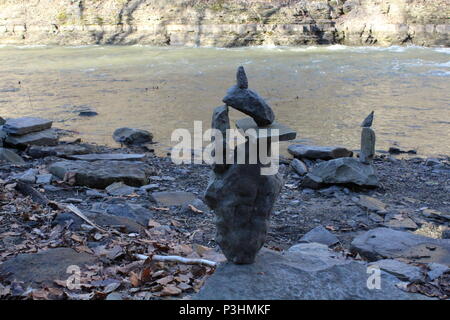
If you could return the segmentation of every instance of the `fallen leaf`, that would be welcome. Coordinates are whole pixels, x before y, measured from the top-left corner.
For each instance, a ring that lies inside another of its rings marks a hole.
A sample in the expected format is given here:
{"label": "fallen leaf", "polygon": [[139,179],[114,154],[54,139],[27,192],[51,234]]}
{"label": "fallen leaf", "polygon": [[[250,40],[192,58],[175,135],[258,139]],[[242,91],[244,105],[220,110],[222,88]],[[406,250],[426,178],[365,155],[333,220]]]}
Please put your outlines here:
{"label": "fallen leaf", "polygon": [[161,293],[161,296],[168,296],[175,295],[179,295],[182,291],[181,289],[174,285],[169,285],[165,287],[164,287]]}
{"label": "fallen leaf", "polygon": [[138,287],[140,284],[140,280],[138,276],[135,272],[131,271],[129,275],[129,279],[131,284],[132,284],[133,287]]}
{"label": "fallen leaf", "polygon": [[190,204],[188,206],[190,210],[194,212],[195,213],[204,213],[202,210],[198,209],[194,206]]}

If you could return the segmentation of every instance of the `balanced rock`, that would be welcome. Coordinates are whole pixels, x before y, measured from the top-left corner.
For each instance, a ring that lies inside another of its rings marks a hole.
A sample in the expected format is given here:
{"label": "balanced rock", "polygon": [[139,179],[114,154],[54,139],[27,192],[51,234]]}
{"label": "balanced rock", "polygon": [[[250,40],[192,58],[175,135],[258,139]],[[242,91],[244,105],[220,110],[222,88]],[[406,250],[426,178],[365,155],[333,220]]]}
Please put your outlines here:
{"label": "balanced rock", "polygon": [[373,123],[374,117],[374,111],[372,111],[364,120],[361,125],[361,127],[371,127]]}
{"label": "balanced rock", "polygon": [[216,173],[213,181],[209,184],[205,196],[205,200],[208,206],[215,211],[217,228],[216,241],[229,261],[239,264],[253,263],[257,253],[262,247],[266,239],[269,219],[274,204],[281,190],[283,180],[280,174],[272,175],[261,175],[261,164],[233,164],[224,173]]}
{"label": "balanced rock", "polygon": [[313,167],[302,182],[302,186],[304,187],[316,189],[331,184],[341,184],[343,185],[352,184],[363,187],[377,187],[379,183],[374,167],[370,165],[364,164],[354,158],[340,158],[320,163]]}
{"label": "balanced rock", "polygon": [[450,240],[446,239],[436,239],[427,237],[409,232],[393,230],[388,228],[377,228],[368,231],[356,237],[351,243],[352,251],[356,252],[371,261],[375,261],[379,259],[388,259],[392,258],[406,260],[413,262],[424,263],[434,262],[450,266]]}
{"label": "balanced rock", "polygon": [[139,145],[148,143],[152,143],[153,138],[153,134],[145,130],[132,128],[128,128],[124,127],[125,128],[120,128],[115,130],[113,134],[113,139],[117,142],[122,143],[126,145]]}
{"label": "balanced rock", "polygon": [[375,154],[375,148],[376,138],[375,133],[371,128],[367,127],[363,127],[362,129],[361,136],[361,151],[359,156],[359,160],[363,163],[369,164],[372,161]]}
{"label": "balanced rock", "polygon": [[24,135],[29,133],[36,132],[48,129],[52,127],[52,121],[45,119],[33,117],[21,117],[23,118],[8,119],[3,126],[3,130],[8,133],[14,135]]}
{"label": "balanced rock", "polygon": [[343,147],[333,146],[310,146],[298,144],[293,144],[288,147],[288,152],[296,158],[303,159],[303,158],[315,160],[321,159],[322,160],[328,160],[346,157],[351,157],[353,154],[353,152]]}
{"label": "balanced rock", "polygon": [[115,182],[122,182],[130,186],[140,187],[147,184],[150,176],[157,174],[156,170],[148,165],[140,162],[132,161],[107,161],[103,160],[90,162],[86,161],[76,160],[74,161],[62,161],[54,163],[48,169],[52,174],[62,179],[66,179],[75,185],[77,185],[103,189]]}
{"label": "balanced rock", "polygon": [[265,126],[269,125],[274,121],[275,117],[273,112],[269,105],[255,92],[249,89],[248,88],[248,82],[243,67],[239,67],[237,75],[237,85],[233,86],[227,91],[227,95],[223,98],[223,102],[228,106],[230,106],[250,116],[254,119],[258,126]]}
{"label": "balanced rock", "polygon": [[[252,138],[256,140],[259,139],[272,139],[276,138],[279,141],[287,141],[295,139],[297,134],[294,130],[282,124],[275,122],[262,128],[259,127],[255,121],[251,118],[244,118],[236,121],[236,127],[242,130],[248,134]],[[252,128],[254,130],[248,130]]]}

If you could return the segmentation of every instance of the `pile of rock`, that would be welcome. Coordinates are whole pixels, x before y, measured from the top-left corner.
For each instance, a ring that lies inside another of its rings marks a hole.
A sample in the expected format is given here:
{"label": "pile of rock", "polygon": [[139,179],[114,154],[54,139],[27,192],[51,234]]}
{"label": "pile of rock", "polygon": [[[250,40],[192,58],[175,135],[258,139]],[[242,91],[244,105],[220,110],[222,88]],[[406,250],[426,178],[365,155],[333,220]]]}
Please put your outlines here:
{"label": "pile of rock", "polygon": [[[315,189],[332,185],[355,185],[363,187],[375,187],[379,186],[379,181],[375,169],[371,163],[375,154],[375,133],[371,127],[374,117],[373,111],[361,124],[362,129],[361,138],[361,151],[359,155],[359,159],[353,157],[353,152],[343,147],[334,146],[332,147],[310,146],[295,144],[288,147],[288,152],[295,157],[290,166],[300,175],[306,175],[301,184],[303,187]],[[309,167],[305,164],[309,164]]]}
{"label": "pile of rock", "polygon": [[[267,234],[268,221],[274,204],[282,188],[283,180],[280,174],[266,175],[261,175],[261,170],[265,165],[258,154],[256,163],[252,164],[248,160],[243,164],[237,164],[236,159],[231,163],[215,163],[214,168],[214,177],[207,188],[205,199],[209,207],[215,210],[217,230],[216,241],[229,261],[239,264],[253,263],[256,255],[263,245]],[[254,145],[264,138],[267,143],[276,137],[279,141],[295,139],[296,133],[287,127],[274,122],[275,116],[269,105],[255,92],[248,88],[248,81],[243,67],[239,67],[237,74],[237,84],[229,89],[223,101],[226,105],[215,108],[212,120],[212,128],[219,130],[225,139],[222,145],[224,155],[230,146],[226,143],[227,131],[230,127],[228,112],[228,105],[252,117],[236,121],[236,126],[243,130],[253,129],[253,135],[246,137],[245,148],[246,154],[244,159],[249,159],[250,150],[257,150]],[[268,150],[270,154],[270,143],[268,143]],[[236,148],[231,152],[236,153]]]}
{"label": "pile of rock", "polygon": [[16,148],[23,149],[30,145],[47,146],[55,146],[58,142],[58,135],[56,130],[52,129],[52,121],[50,120],[34,117],[23,117],[21,118],[8,119],[0,128],[0,139],[2,144]]}

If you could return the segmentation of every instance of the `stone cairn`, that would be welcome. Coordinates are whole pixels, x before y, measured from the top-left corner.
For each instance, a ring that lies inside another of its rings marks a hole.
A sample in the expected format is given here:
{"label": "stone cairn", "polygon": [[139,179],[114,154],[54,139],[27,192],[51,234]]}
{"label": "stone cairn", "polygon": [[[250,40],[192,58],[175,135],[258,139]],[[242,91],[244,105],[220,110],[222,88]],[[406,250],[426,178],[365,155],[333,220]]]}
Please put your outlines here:
{"label": "stone cairn", "polygon": [[367,164],[371,164],[372,161],[375,154],[375,146],[376,138],[374,130],[371,128],[374,118],[374,110],[364,120],[361,125],[362,129],[361,136],[361,149],[359,159],[362,163]]}
{"label": "stone cairn", "polygon": [[[282,176],[278,173],[271,175],[261,175],[261,169],[268,164],[257,157],[256,165],[249,162],[249,150],[255,150],[251,144],[256,143],[261,139],[266,139],[269,147],[272,139],[277,138],[279,142],[295,139],[296,132],[283,125],[276,123],[274,113],[268,104],[255,92],[249,89],[247,77],[243,67],[239,67],[237,73],[237,84],[229,89],[223,100],[225,105],[216,108],[213,113],[212,122],[212,128],[219,130],[223,134],[222,148],[224,156],[228,148],[235,156],[233,162],[215,163],[213,169],[213,176],[206,190],[205,200],[209,207],[215,211],[217,232],[216,241],[229,261],[238,264],[246,264],[253,263],[258,252],[262,247],[266,239],[270,215],[283,184]],[[231,147],[227,142],[227,129],[231,128],[228,115],[228,107],[234,108],[252,117],[238,120],[235,125],[244,131],[255,129],[256,136],[245,138],[245,154],[246,162],[242,164],[237,164],[237,147]]]}

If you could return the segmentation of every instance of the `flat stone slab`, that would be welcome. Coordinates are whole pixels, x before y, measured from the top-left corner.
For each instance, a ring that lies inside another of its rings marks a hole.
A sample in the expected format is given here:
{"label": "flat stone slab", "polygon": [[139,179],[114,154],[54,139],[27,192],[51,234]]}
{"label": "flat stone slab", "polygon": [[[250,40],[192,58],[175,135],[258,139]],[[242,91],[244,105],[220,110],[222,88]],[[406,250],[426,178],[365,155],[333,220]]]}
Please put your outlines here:
{"label": "flat stone slab", "polygon": [[3,126],[3,130],[10,134],[17,135],[22,135],[34,132],[45,130],[51,128],[53,122],[50,120],[34,117],[21,117],[23,118],[8,119]]}
{"label": "flat stone slab", "polygon": [[368,164],[364,164],[354,158],[340,158],[331,160],[320,163],[313,167],[310,172],[306,176],[302,183],[303,187],[313,188],[313,189],[328,185],[345,185],[352,184],[364,187],[377,187],[379,183],[374,167]]}
{"label": "flat stone slab", "polygon": [[[241,129],[245,132],[249,129],[254,129],[255,131],[250,130],[246,133],[255,139],[273,138],[278,137],[278,141],[283,141],[294,140],[297,134],[294,130],[282,124],[275,122],[267,126],[259,127],[256,123],[252,118],[247,117],[236,121],[237,128]],[[273,130],[278,130],[278,133],[277,133]]]}
{"label": "flat stone slab", "polygon": [[174,192],[155,192],[151,194],[151,195],[158,205],[165,206],[181,206],[190,204],[193,201],[197,198],[197,196],[189,192],[178,191]]}
{"label": "flat stone slab", "polygon": [[[260,252],[254,264],[246,265],[238,265],[230,263],[220,264],[216,271],[206,282],[204,286],[194,299],[199,300],[331,300],[351,299],[356,300],[377,300],[381,299],[392,300],[426,299],[426,297],[402,291],[394,285],[400,281],[390,274],[382,273],[381,289],[369,289],[367,285],[368,277],[366,264],[352,261],[345,261],[336,258],[334,263],[328,255],[332,255],[333,253],[324,254],[323,244],[317,259],[313,260],[315,245],[291,252],[280,253],[265,249]],[[312,265],[309,261],[315,261]],[[319,262],[322,258],[324,263]]]}
{"label": "flat stone slab", "polygon": [[17,280],[29,285],[47,283],[53,283],[54,280],[66,280],[71,275],[66,272],[68,267],[72,265],[78,265],[82,270],[84,266],[96,264],[97,260],[95,256],[84,253],[79,253],[70,248],[54,248],[41,252],[29,254],[20,254],[15,257],[8,260],[0,265],[0,275],[10,281]]}
{"label": "flat stone slab", "polygon": [[369,264],[372,266],[376,266],[382,270],[387,272],[395,276],[402,281],[415,282],[422,280],[425,278],[419,267],[415,266],[399,261],[392,259],[384,259]]}
{"label": "flat stone slab", "polygon": [[25,162],[22,158],[13,151],[9,149],[0,147],[0,161],[4,161],[15,164],[24,164]]}
{"label": "flat stone slab", "polygon": [[122,182],[130,186],[138,187],[148,184],[148,176],[156,175],[155,169],[146,164],[135,161],[108,161],[104,160],[88,162],[89,161],[74,160],[72,161],[62,161],[54,163],[48,167],[49,172],[62,179],[67,178],[72,179],[72,184],[94,188],[103,189],[115,182]]}
{"label": "flat stone slab", "polygon": [[339,242],[339,240],[337,237],[322,226],[318,226],[307,233],[299,240],[302,242],[310,242],[324,244],[324,245],[329,246],[333,245]]}
{"label": "flat stone slab", "polygon": [[92,161],[105,160],[126,161],[131,161],[142,160],[145,158],[145,154],[83,154],[79,155],[68,155],[67,157],[68,159],[77,160]]}
{"label": "flat stone slab", "polygon": [[399,231],[386,228],[377,228],[368,231],[356,237],[351,244],[353,251],[358,253],[371,261],[375,261],[381,259],[404,259],[412,262],[427,263],[434,262],[450,266],[450,239],[435,239],[404,231]]}
{"label": "flat stone slab", "polygon": [[288,147],[288,152],[292,155],[297,158],[303,159],[304,158],[314,160],[322,159],[320,160],[328,160],[346,157],[351,157],[353,154],[353,152],[343,147],[335,146],[312,146],[297,144],[293,144]]}
{"label": "flat stone slab", "polygon": [[49,129],[41,131],[29,133],[24,135],[17,136],[13,135],[9,135],[5,140],[5,143],[17,147],[25,147],[30,145],[45,146],[52,146],[57,145],[58,141],[58,136],[57,132],[53,129]]}
{"label": "flat stone slab", "polygon": [[92,153],[96,149],[92,146],[87,144],[62,144],[55,146],[31,146],[27,150],[27,154],[33,158],[42,158],[50,156],[65,157],[72,155],[76,155]]}
{"label": "flat stone slab", "polygon": [[153,213],[147,209],[139,205],[133,204],[117,204],[99,203],[95,203],[92,207],[91,212],[111,215],[113,216],[126,218],[134,221],[138,223],[143,226],[147,226],[149,219],[153,217]]}

